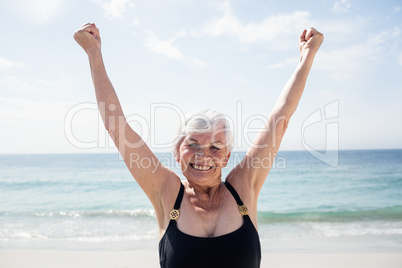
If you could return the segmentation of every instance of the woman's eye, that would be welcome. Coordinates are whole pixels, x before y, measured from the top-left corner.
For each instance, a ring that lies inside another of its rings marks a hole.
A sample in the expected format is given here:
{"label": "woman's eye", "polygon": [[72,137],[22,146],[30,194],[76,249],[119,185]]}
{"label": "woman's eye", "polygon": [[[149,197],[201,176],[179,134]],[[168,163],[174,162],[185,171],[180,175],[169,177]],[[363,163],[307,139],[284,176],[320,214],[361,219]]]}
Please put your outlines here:
{"label": "woman's eye", "polygon": [[215,146],[210,147],[215,150],[220,150],[220,148]]}

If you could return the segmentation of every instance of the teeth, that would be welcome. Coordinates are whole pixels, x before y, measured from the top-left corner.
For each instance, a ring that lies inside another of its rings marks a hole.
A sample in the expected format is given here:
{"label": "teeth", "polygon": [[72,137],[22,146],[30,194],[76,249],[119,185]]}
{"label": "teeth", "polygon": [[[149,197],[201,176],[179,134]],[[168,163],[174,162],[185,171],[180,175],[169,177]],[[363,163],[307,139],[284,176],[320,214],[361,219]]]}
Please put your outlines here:
{"label": "teeth", "polygon": [[193,165],[194,168],[198,170],[209,170],[210,168],[210,166],[205,166]]}

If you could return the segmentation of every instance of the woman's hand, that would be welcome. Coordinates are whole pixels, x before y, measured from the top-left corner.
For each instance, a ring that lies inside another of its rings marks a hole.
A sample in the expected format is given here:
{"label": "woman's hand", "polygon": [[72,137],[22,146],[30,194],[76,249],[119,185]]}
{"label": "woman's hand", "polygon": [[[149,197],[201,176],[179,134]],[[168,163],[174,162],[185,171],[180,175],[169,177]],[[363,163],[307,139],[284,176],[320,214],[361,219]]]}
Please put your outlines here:
{"label": "woman's hand", "polygon": [[310,51],[314,53],[315,54],[318,50],[323,42],[324,38],[323,34],[319,32],[314,28],[311,27],[309,30],[304,30],[300,36],[299,39],[299,46],[301,54],[303,56],[305,52]]}
{"label": "woman's hand", "polygon": [[100,37],[99,30],[95,25],[94,23],[87,23],[83,25],[75,32],[73,36],[76,41],[85,51],[88,54],[92,52],[99,52],[101,49],[101,39]]}

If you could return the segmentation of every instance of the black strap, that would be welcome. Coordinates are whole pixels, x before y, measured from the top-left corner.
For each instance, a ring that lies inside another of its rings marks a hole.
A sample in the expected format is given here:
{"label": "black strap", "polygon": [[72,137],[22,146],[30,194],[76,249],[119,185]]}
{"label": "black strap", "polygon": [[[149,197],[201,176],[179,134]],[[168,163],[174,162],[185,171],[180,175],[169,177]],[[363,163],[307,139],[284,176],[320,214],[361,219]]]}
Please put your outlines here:
{"label": "black strap", "polygon": [[180,181],[180,190],[176,199],[175,206],[174,204],[174,209],[178,210],[180,207],[184,193],[184,186]]}
{"label": "black strap", "polygon": [[227,181],[225,181],[225,185],[227,188],[231,193],[235,199],[238,205],[238,206],[242,206],[243,204],[243,203],[238,194],[231,184]]}
{"label": "black strap", "polygon": [[[238,205],[242,207],[243,203],[238,194],[231,184],[227,181],[225,181],[225,185],[235,199]],[[180,185],[180,189],[175,202],[174,209],[179,209],[181,204],[184,193],[184,186],[181,182]]]}

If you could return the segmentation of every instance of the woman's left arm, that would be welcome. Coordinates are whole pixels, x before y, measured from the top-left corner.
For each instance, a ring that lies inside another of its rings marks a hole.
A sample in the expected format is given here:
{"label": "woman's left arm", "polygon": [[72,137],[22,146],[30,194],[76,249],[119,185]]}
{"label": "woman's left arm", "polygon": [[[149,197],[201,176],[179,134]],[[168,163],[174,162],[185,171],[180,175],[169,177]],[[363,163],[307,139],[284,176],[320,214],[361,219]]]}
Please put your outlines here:
{"label": "woman's left arm", "polygon": [[253,144],[248,151],[245,157],[237,168],[242,168],[242,174],[247,175],[249,186],[257,197],[263,185],[272,165],[289,121],[296,109],[302,94],[315,56],[324,39],[322,34],[312,27],[308,30],[304,30],[299,38],[299,44],[301,55],[300,61],[295,71],[283,89],[263,129],[257,136]]}

